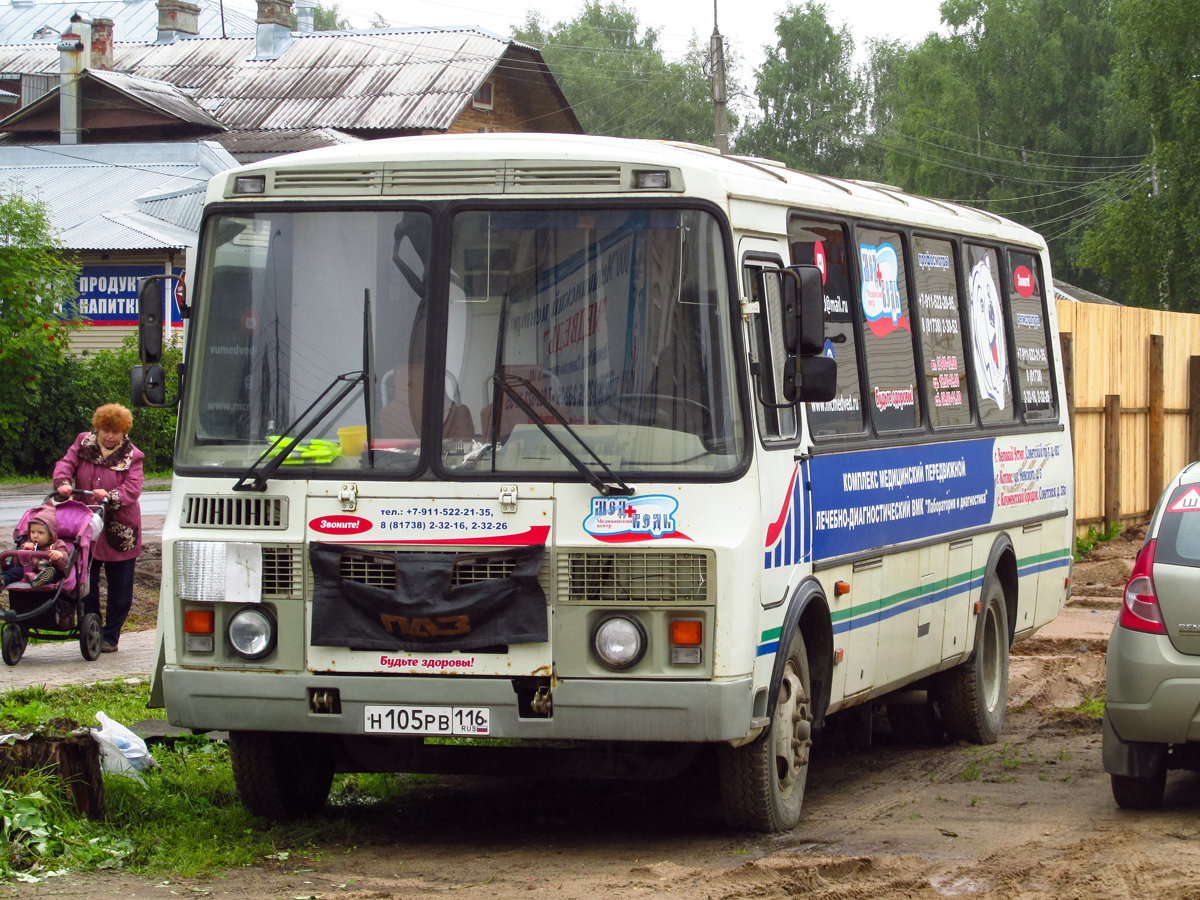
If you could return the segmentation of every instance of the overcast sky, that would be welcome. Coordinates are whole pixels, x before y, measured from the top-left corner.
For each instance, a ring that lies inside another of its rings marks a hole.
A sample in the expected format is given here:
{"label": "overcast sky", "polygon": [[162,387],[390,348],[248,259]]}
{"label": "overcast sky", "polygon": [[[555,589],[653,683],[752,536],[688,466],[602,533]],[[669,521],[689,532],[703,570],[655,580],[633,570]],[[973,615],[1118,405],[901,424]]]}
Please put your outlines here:
{"label": "overcast sky", "polygon": [[[538,11],[551,23],[575,17],[583,3],[548,0],[457,0],[451,3],[428,0],[338,0],[339,11],[357,26],[365,28],[373,13],[379,11],[393,27],[475,25],[504,36],[523,21],[528,10]],[[830,21],[849,24],[859,52],[870,37],[892,37],[912,44],[940,27],[939,0],[826,0]],[[753,68],[762,62],[762,45],[775,43],[774,27],[778,14],[788,7],[786,0],[717,0],[720,30],[747,64],[741,75],[747,87],[753,89]],[[693,32],[704,42],[713,33],[713,6],[709,0],[638,0],[624,4],[636,8],[642,26],[662,27],[662,47],[670,60],[682,55]]]}

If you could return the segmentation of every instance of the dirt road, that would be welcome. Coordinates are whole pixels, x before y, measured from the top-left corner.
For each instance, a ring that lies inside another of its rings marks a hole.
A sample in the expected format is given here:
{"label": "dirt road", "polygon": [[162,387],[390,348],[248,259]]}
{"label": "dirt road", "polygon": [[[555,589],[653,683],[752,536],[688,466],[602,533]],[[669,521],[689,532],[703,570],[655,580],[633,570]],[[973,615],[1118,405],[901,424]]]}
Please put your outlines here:
{"label": "dirt road", "polygon": [[1077,594],[1057,627],[1014,647],[1008,715],[1001,744],[982,748],[962,745],[908,746],[893,742],[882,715],[872,748],[858,752],[819,751],[812,762],[803,818],[791,833],[775,837],[725,831],[709,771],[701,764],[685,778],[659,785],[453,778],[414,783],[410,792],[376,816],[374,840],[354,847],[327,847],[310,859],[271,860],[214,878],[168,883],[119,875],[66,876],[39,886],[13,886],[12,896],[87,897],[114,894],[152,898],[211,895],[253,898],[412,898],[429,896],[614,900],[654,894],[708,900],[802,897],[866,900],[873,898],[1200,898],[1200,776],[1172,772],[1163,811],[1130,814],[1115,807],[1102,766],[1099,720],[1072,710],[1085,698],[1103,697],[1103,639],[1115,617],[1119,593],[1141,540],[1135,535],[1101,549],[1092,560],[1075,566]]}

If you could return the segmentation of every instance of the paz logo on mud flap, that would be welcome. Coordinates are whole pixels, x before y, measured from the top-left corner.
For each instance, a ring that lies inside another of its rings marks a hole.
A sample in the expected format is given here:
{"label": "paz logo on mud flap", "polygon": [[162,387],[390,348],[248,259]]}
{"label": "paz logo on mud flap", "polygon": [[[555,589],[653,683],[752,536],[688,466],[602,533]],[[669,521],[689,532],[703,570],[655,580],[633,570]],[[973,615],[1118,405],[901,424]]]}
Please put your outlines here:
{"label": "paz logo on mud flap", "polygon": [[380,619],[385,629],[390,633],[401,636],[422,637],[437,637],[468,634],[472,631],[468,615],[447,616],[434,619],[426,618],[410,619],[402,616],[381,614]]}
{"label": "paz logo on mud flap", "polygon": [[664,495],[650,495],[636,498],[593,498],[590,513],[583,523],[584,530],[601,540],[640,540],[670,537],[687,537],[676,531],[674,515],[678,508],[678,502],[672,497]]}

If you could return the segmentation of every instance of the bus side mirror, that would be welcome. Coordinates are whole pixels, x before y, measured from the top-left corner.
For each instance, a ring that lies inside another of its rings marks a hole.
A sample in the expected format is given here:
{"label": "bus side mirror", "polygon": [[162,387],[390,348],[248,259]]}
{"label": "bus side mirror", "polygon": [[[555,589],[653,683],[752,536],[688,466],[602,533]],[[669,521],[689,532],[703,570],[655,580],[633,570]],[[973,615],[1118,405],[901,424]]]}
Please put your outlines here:
{"label": "bus side mirror", "polygon": [[163,344],[163,291],[160,277],[149,277],[141,280],[138,292],[139,319],[138,326],[138,339],[139,357],[144,367],[161,361]]}
{"label": "bus side mirror", "polygon": [[824,316],[824,292],[820,270],[815,266],[793,266],[785,271],[781,286],[781,308],[784,342],[788,357],[782,385],[783,399],[787,402],[826,402],[836,395],[836,361],[824,356],[825,331]]}
{"label": "bus side mirror", "polygon": [[130,372],[130,389],[131,401],[135,407],[148,407],[153,408],[166,406],[166,382],[164,368],[158,364],[134,366]]}
{"label": "bus side mirror", "polygon": [[837,364],[834,359],[823,355],[798,358],[800,373],[800,386],[798,399],[804,402],[828,402],[836,397],[837,381]]}

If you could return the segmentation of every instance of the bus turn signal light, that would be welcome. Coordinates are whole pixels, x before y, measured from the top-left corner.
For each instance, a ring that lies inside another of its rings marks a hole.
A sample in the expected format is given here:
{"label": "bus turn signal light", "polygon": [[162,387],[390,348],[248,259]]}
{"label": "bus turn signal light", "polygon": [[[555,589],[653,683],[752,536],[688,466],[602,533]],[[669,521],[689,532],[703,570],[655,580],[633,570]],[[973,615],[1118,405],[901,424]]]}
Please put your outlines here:
{"label": "bus turn signal light", "polygon": [[671,622],[671,642],[673,646],[683,645],[688,646],[698,646],[702,644],[702,622],[697,620],[677,620]]}
{"label": "bus turn signal light", "polygon": [[187,610],[184,615],[185,633],[192,634],[214,634],[214,612],[210,610]]}
{"label": "bus turn signal light", "polygon": [[702,663],[702,655],[703,623],[699,620],[673,620],[670,625],[671,643],[671,664],[696,665]]}
{"label": "bus turn signal light", "polygon": [[213,653],[215,644],[214,637],[214,610],[191,609],[184,612],[185,650],[189,652],[200,653]]}

